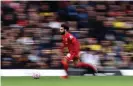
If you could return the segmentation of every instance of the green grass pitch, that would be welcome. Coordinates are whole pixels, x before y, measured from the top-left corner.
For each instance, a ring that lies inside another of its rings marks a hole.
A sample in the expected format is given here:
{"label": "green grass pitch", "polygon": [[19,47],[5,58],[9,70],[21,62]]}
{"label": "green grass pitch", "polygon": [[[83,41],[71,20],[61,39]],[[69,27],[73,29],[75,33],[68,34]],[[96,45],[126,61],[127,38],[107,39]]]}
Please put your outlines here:
{"label": "green grass pitch", "polygon": [[64,80],[65,79],[61,79],[58,77],[40,77],[40,79],[34,79],[31,77],[1,77],[1,86],[133,86],[133,76],[72,76],[68,79]]}

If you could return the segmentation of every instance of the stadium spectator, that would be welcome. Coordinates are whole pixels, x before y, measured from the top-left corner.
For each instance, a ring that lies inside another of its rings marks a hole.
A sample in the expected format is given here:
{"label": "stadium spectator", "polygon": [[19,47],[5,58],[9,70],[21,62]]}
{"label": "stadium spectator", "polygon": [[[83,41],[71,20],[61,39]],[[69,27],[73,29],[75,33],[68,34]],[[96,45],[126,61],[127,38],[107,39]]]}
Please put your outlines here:
{"label": "stadium spectator", "polygon": [[[58,30],[61,24],[65,22],[70,26],[70,30],[73,35],[80,41],[81,45],[81,50],[89,47],[100,59],[101,64],[98,65],[102,68],[106,67],[121,68],[133,68],[133,32],[132,34],[133,22],[132,20],[133,16],[133,9],[132,2],[123,3],[122,1],[117,2],[115,1],[108,2],[88,1],[64,1],[56,2],[54,1],[50,2],[38,1],[34,2],[30,1],[2,1],[1,14],[1,26],[2,24],[1,31],[1,58],[2,68],[21,68],[60,68],[60,60],[61,58],[59,53],[58,48],[61,44],[61,39],[59,34],[58,36]],[[51,52],[51,50],[54,51],[55,52]]]}

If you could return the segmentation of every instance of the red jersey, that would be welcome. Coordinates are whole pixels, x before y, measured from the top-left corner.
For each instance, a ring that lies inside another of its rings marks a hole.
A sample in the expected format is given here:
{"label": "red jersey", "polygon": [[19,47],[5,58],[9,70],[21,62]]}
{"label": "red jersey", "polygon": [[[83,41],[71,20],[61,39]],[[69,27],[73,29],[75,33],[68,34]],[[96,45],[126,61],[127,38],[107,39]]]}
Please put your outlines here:
{"label": "red jersey", "polygon": [[64,47],[63,45],[62,49],[65,47],[67,47],[69,51],[69,53],[74,53],[72,52],[76,53],[74,52],[79,53],[80,49],[80,44],[78,40],[71,34],[67,32],[67,33],[62,36],[63,43]]}

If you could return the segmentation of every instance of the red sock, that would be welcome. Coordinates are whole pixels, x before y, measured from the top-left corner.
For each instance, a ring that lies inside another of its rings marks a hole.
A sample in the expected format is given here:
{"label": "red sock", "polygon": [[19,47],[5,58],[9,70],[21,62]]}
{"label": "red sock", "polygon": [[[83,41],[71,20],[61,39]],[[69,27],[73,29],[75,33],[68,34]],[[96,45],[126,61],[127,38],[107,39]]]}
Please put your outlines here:
{"label": "red sock", "polygon": [[91,68],[96,71],[96,67],[95,69],[92,65],[86,63],[80,62],[75,66],[83,68]]}
{"label": "red sock", "polygon": [[62,63],[66,72],[67,74],[68,72],[68,63],[64,61],[62,61]]}

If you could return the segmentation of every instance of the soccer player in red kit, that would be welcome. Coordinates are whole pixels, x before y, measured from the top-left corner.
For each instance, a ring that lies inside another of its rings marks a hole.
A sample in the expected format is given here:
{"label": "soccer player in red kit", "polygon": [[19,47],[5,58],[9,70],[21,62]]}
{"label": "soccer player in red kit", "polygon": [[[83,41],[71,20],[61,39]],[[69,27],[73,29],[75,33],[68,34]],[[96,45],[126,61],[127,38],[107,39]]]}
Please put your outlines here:
{"label": "soccer player in red kit", "polygon": [[[88,68],[89,66],[89,68],[93,66],[90,65],[82,62],[81,63],[79,59],[80,45],[79,41],[71,34],[67,31],[69,31],[69,27],[67,25],[63,24],[62,24],[60,28],[60,34],[61,32],[63,42],[63,46],[61,48],[62,52],[64,48],[67,47],[69,51],[69,52],[66,57],[65,55],[62,61],[62,63],[66,72],[67,74],[68,72],[68,63],[69,61],[73,61],[76,67]],[[62,78],[68,78],[68,74],[67,76],[62,76]]]}

